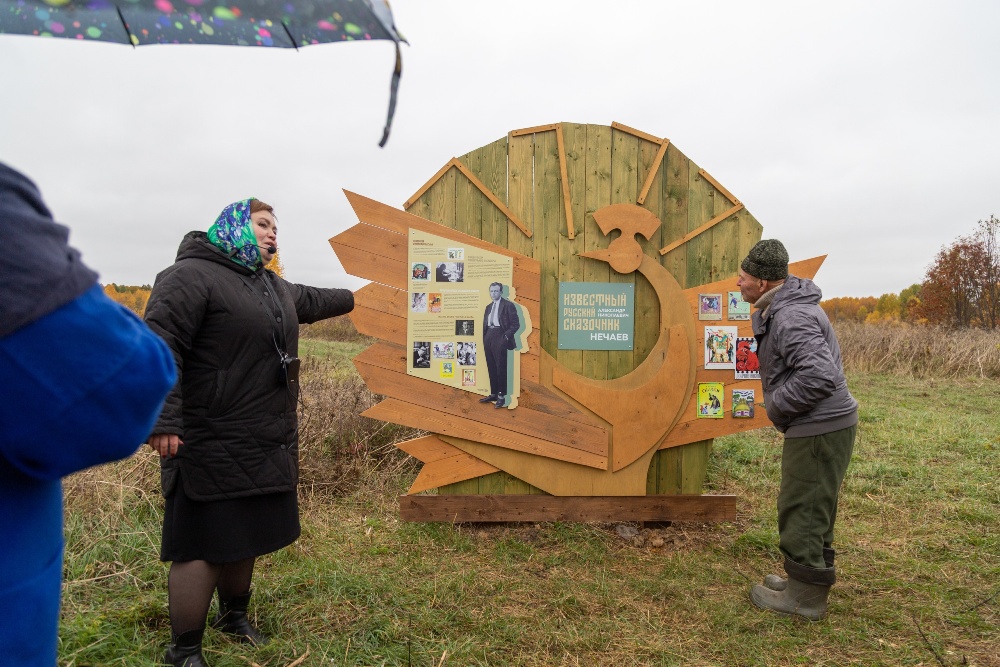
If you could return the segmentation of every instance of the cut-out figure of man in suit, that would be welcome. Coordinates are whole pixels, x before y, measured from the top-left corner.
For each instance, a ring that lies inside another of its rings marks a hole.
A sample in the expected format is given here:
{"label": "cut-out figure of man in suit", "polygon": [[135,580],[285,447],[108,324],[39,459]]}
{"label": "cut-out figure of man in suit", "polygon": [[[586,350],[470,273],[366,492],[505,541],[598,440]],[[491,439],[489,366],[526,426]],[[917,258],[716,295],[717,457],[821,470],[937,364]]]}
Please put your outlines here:
{"label": "cut-out figure of man in suit", "polygon": [[507,395],[507,353],[516,347],[516,333],[520,326],[520,320],[515,305],[510,301],[502,297],[503,284],[494,281],[489,287],[492,302],[486,306],[483,323],[484,346],[490,385],[490,395],[480,399],[481,403],[493,402],[496,408],[506,407]]}

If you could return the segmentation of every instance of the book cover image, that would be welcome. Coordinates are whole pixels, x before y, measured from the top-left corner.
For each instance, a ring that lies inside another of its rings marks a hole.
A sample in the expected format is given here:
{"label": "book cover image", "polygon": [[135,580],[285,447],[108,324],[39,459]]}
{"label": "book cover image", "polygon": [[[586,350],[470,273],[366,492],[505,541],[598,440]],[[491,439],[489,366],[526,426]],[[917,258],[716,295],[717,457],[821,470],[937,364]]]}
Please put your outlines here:
{"label": "book cover image", "polygon": [[441,293],[428,293],[428,312],[433,313],[440,313],[442,310],[442,305],[443,299]]}
{"label": "book cover image", "polygon": [[698,320],[722,320],[722,294],[699,294],[698,301]]}
{"label": "book cover image", "polygon": [[750,320],[750,308],[751,304],[742,299],[742,294],[738,291],[728,291],[727,309],[727,316],[729,320]]}
{"label": "book cover image", "polygon": [[752,419],[754,415],[755,391],[752,389],[732,389],[732,417],[742,419]]}
{"label": "book cover image", "polygon": [[759,363],[757,355],[757,340],[753,337],[737,337],[736,342],[735,377],[738,380],[760,380]]}
{"label": "book cover image", "polygon": [[736,361],[736,349],[737,327],[733,326],[706,326],[704,330],[705,338],[705,346],[704,369],[734,369]]}
{"label": "book cover image", "polygon": [[455,370],[454,366],[454,362],[447,361],[445,362],[441,362],[440,367],[440,371],[439,376],[443,379],[449,379],[454,378]]}
{"label": "book cover image", "polygon": [[720,382],[698,383],[698,402],[697,409],[698,411],[697,418],[724,418],[724,412],[723,407],[724,385]]}

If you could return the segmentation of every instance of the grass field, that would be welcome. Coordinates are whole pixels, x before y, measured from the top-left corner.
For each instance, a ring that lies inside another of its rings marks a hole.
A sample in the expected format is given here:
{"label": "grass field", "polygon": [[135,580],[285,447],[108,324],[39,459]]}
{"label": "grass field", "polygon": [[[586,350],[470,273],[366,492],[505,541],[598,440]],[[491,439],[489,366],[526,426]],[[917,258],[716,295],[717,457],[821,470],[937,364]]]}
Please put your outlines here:
{"label": "grass field", "polygon": [[[212,667],[285,667],[291,665],[908,665],[1000,665],[1000,400],[993,381],[980,379],[919,380],[897,375],[851,374],[849,385],[862,406],[859,438],[842,497],[837,538],[839,583],[832,591],[829,618],[814,624],[759,611],[746,600],[749,586],[780,567],[774,506],[779,472],[781,437],[772,429],[716,440],[706,491],[739,495],[737,521],[711,525],[678,523],[653,529],[665,545],[638,547],[617,537],[613,524],[444,525],[400,523],[396,501],[418,469],[390,446],[406,433],[354,415],[373,400],[345,360],[363,345],[309,342],[303,380],[306,408],[303,430],[303,536],[295,545],[259,560],[252,613],[273,642],[260,650],[236,644],[212,630],[206,631],[206,656]],[[60,650],[60,665],[151,665],[161,656],[169,635],[166,600],[166,566],[158,561],[160,499],[156,460],[146,449],[128,461],[84,473],[67,481],[67,554]]]}

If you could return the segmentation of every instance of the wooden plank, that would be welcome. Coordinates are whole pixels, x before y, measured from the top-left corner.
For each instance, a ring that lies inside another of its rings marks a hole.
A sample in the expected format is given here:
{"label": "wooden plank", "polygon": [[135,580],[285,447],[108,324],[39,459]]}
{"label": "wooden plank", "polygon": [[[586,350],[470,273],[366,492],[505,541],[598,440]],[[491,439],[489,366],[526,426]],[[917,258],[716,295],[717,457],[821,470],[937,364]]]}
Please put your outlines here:
{"label": "wooden plank", "polygon": [[406,521],[462,523],[467,522],[569,521],[586,522],[631,521],[695,521],[704,522],[731,521],[736,519],[736,497],[723,495],[601,496],[560,496],[530,495],[412,496],[400,496],[400,516]]}
{"label": "wooden plank", "polygon": [[[513,219],[520,220],[506,205],[508,198],[507,186],[508,162],[508,150],[506,135],[499,140],[493,142],[479,149],[480,157],[479,169],[474,172],[478,178],[498,200],[502,201]],[[502,247],[509,247],[508,226],[512,229],[512,234],[530,240],[532,232],[528,226],[523,227],[528,230],[528,236],[523,235],[511,226],[508,217],[495,208],[488,208],[483,210],[483,225],[481,238]]]}
{"label": "wooden plank", "polygon": [[404,290],[372,282],[356,291],[354,297],[356,307],[364,307],[405,319],[408,313],[408,304],[409,294]]}
{"label": "wooden plank", "polygon": [[448,484],[438,487],[438,495],[444,495],[448,494],[457,495],[473,495],[479,493],[479,484],[481,477],[478,476],[473,478],[455,483]]}
{"label": "wooden plank", "polygon": [[554,132],[535,136],[533,179],[533,208],[535,219],[535,227],[539,237],[536,241],[536,257],[543,268],[539,280],[541,316],[538,324],[541,334],[540,345],[552,354],[556,353],[558,306],[558,249],[560,210],[560,192],[558,159]]}
{"label": "wooden plank", "polygon": [[713,217],[707,222],[688,233],[681,238],[667,245],[659,251],[662,256],[697,237],[701,234],[744,208],[743,204],[738,204]]}
{"label": "wooden plank", "polygon": [[[661,239],[667,243],[681,237],[688,232],[689,185],[689,159],[674,146],[670,145],[667,152],[666,163],[662,169],[664,173],[661,215]],[[687,252],[685,248],[679,248],[661,257],[661,263],[683,287],[690,287],[687,277]]]}
{"label": "wooden plank", "polygon": [[[711,277],[713,281],[736,275],[742,257],[739,256],[740,242],[741,215],[745,209],[729,215],[710,229],[707,233],[711,235],[712,259],[712,272]],[[730,203],[725,197],[715,196],[715,212],[717,216],[726,214],[731,210]],[[727,297],[726,293],[722,291],[723,299]],[[727,307],[724,312],[728,313]]]}
{"label": "wooden plank", "polygon": [[406,346],[407,336],[406,319],[394,316],[381,311],[367,308],[363,306],[356,305],[349,317],[358,331],[364,335],[370,336],[402,346]]}
{"label": "wooden plank", "polygon": [[663,139],[656,153],[652,162],[646,171],[647,175],[636,201],[641,205],[645,203],[650,191],[653,187],[654,180],[660,173],[660,166],[667,152],[669,144],[669,139]]}
{"label": "wooden plank", "polygon": [[705,170],[701,169],[699,173],[702,177],[715,187],[733,206],[741,203],[735,196]]}
{"label": "wooden plank", "polygon": [[688,445],[683,452],[683,461],[681,483],[681,494],[700,494],[707,475],[707,463],[712,444],[712,439]]}
{"label": "wooden plank", "polygon": [[[639,151],[640,139],[636,136],[621,131],[612,133],[611,174],[611,204],[634,204],[638,195]],[[634,339],[632,350],[617,350],[608,352],[607,378],[611,379],[621,377],[629,373],[634,367]],[[634,298],[635,273],[621,274],[612,268],[610,275],[611,283],[632,284]]]}
{"label": "wooden plank", "polygon": [[[456,388],[433,382],[393,369],[387,369],[367,362],[371,357],[363,352],[352,360],[371,392],[437,412],[440,416],[451,415],[453,424],[462,421],[506,429],[512,439],[522,435],[532,439],[550,441],[561,446],[603,456],[608,453],[608,434],[605,429],[575,420],[565,419],[520,406],[515,410],[496,410],[492,404],[479,403],[481,396]],[[514,447],[523,451],[524,447]]]}
{"label": "wooden plank", "polygon": [[548,125],[543,125],[513,130],[509,133],[513,137],[519,137],[525,135],[556,130],[557,124],[546,124]]}
{"label": "wooden plank", "polygon": [[[587,124],[585,138],[585,173],[583,246],[586,252],[607,248],[610,240],[601,229],[594,217],[594,213],[612,203],[612,148],[613,134],[607,126]],[[581,259],[572,256],[574,248],[566,248],[568,257],[560,256],[561,280],[569,282],[610,282],[611,270],[608,263],[591,259]],[[608,377],[608,352],[601,350],[578,351],[574,350],[560,350],[556,358],[561,364],[588,378],[602,380]],[[581,135],[584,126],[580,126]]]}
{"label": "wooden plank", "polygon": [[[522,380],[522,392],[517,410],[523,408],[557,420],[568,420],[579,423],[587,427],[601,430],[605,434],[601,437],[606,441],[607,436],[604,423],[585,412],[580,411],[567,403],[549,389],[539,384],[536,379],[529,381]],[[407,370],[410,352],[405,346],[397,343],[379,342],[370,346],[354,357],[354,361],[405,374]]]}
{"label": "wooden plank", "polygon": [[401,259],[388,257],[378,250],[357,248],[337,243],[335,239],[331,239],[331,244],[345,270],[349,274],[401,289],[406,289],[406,279],[408,268],[405,256]]}
{"label": "wooden plank", "polygon": [[456,159],[455,165],[470,181],[473,185],[477,188],[512,222],[528,237],[532,236],[531,230],[507,208],[507,207],[487,186],[479,180],[467,166],[460,161]]}
{"label": "wooden plank", "polygon": [[[460,419],[393,398],[388,398],[363,412],[362,416],[425,430],[446,436],[461,438],[502,448],[604,470],[607,466],[607,457],[580,450],[550,441],[510,432],[506,427],[499,427],[470,420]],[[519,410],[495,410],[499,414],[505,414],[513,419]],[[485,405],[484,410],[492,409]]]}
{"label": "wooden plank", "polygon": [[515,259],[515,271],[521,269],[536,274],[540,274],[541,266],[538,261],[501,247],[488,243],[477,237],[452,230],[415,215],[394,208],[358,194],[343,190],[360,221],[378,227],[382,227],[407,236],[410,228],[416,229],[445,237],[461,244],[488,250]]}
{"label": "wooden plank", "polygon": [[557,149],[560,169],[560,177],[562,188],[564,213],[566,218],[567,234],[568,239],[573,240],[576,235],[573,216],[573,207],[570,192],[570,186],[567,165],[566,151],[562,125],[560,122],[556,128]]}
{"label": "wooden plank", "polygon": [[424,463],[428,463],[456,456],[464,452],[432,434],[395,444],[397,448]]}
{"label": "wooden plank", "polygon": [[457,170],[453,169],[445,173],[429,190],[424,193],[423,198],[427,200],[427,205],[425,210],[427,219],[450,228],[456,228],[456,211],[455,207],[456,183],[459,177]]}
{"label": "wooden plank", "polygon": [[617,122],[612,122],[611,127],[634,136],[641,139],[644,139],[653,143],[659,144],[665,140],[650,134]]}
{"label": "wooden plank", "polygon": [[[650,282],[641,273],[635,275],[635,287],[634,364],[639,365],[648,355],[653,348],[659,336],[659,324],[660,318],[659,301]],[[662,238],[663,227],[661,213],[664,170],[652,170],[652,163],[658,158],[660,151],[656,145],[642,140],[640,143],[639,170],[637,174],[641,179],[641,174],[648,172],[652,178],[646,179],[652,184],[651,189],[654,195],[646,200],[642,207],[651,213],[659,223],[648,239],[644,234],[636,234],[635,237],[645,255],[659,259],[658,248],[663,245]],[[659,148],[665,153],[665,144]]]}
{"label": "wooden plank", "polygon": [[533,187],[534,136],[529,134],[511,138],[509,145],[508,162],[508,204],[511,210],[531,228],[535,236],[528,238],[521,234],[508,234],[508,248],[525,256],[534,257],[534,246],[538,236],[538,231],[535,227],[533,204]]}
{"label": "wooden plank", "polygon": [[408,210],[428,190],[450,169],[454,166],[454,158],[452,158],[422,186],[403,204],[403,208]]}
{"label": "wooden plank", "polygon": [[[486,197],[469,179],[464,177],[456,168],[459,177],[456,183],[456,222],[455,229],[460,232],[476,238],[482,238],[482,226],[483,210],[493,210],[493,206]],[[479,169],[479,151],[474,151],[457,158],[472,170]]]}
{"label": "wooden plank", "polygon": [[460,451],[456,455],[426,463],[422,466],[418,475],[409,489],[407,493],[412,494],[457,483],[498,472],[497,468],[466,453]]}

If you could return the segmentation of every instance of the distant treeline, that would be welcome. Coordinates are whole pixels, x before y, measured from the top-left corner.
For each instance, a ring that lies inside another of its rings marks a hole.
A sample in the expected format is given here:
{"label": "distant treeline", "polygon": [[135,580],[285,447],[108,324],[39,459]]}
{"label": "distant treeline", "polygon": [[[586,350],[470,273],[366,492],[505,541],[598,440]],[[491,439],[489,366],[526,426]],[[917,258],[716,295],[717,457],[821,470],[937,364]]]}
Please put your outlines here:
{"label": "distant treeline", "polygon": [[879,297],[842,297],[822,301],[821,305],[833,322],[926,324],[950,328],[979,328],[993,330],[1000,328],[1000,220],[991,215],[988,220],[981,220],[973,234],[960,237],[940,250],[927,270],[923,283],[912,285],[897,294],[884,294]]}

